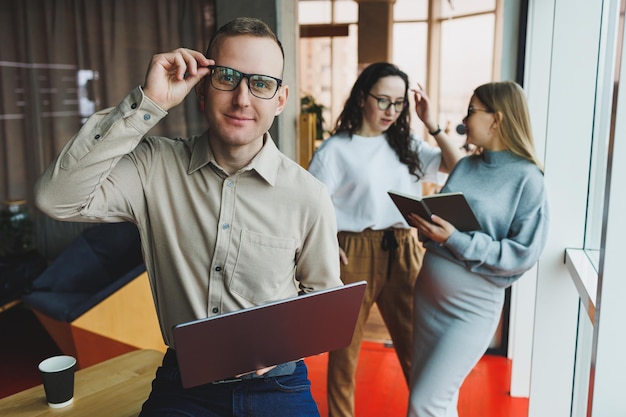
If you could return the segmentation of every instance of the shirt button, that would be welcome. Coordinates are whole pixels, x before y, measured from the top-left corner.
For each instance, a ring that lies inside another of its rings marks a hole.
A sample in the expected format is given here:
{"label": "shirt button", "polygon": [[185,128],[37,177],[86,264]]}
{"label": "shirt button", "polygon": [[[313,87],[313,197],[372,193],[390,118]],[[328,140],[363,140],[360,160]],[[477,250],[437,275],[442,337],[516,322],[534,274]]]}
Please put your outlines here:
{"label": "shirt button", "polygon": [[143,118],[147,121],[148,120],[152,117],[151,116],[150,114],[144,114]]}
{"label": "shirt button", "polygon": [[101,136],[100,134],[96,134],[94,138],[97,140],[98,140],[102,137]]}
{"label": "shirt button", "polygon": [[216,268],[215,266],[215,271],[220,272],[222,270],[221,266],[217,266]]}
{"label": "shirt button", "polygon": [[212,313],[217,314],[219,311],[220,310],[216,307],[215,307],[213,308],[212,309]]}
{"label": "shirt button", "polygon": [[132,103],[131,106],[132,109],[136,109],[137,107],[137,103]]}
{"label": "shirt button", "polygon": [[223,224],[222,226],[223,230],[225,230],[229,229],[229,224]]}
{"label": "shirt button", "polygon": [[227,183],[228,188],[229,187],[233,187],[233,182],[229,180]]}

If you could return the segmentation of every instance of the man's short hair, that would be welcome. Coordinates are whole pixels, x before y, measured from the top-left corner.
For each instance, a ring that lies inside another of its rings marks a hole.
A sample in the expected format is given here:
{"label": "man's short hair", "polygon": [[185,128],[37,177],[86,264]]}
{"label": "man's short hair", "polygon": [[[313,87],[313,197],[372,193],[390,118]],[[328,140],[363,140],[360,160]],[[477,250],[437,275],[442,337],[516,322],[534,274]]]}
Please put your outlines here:
{"label": "man's short hair", "polygon": [[243,35],[248,35],[265,38],[269,38],[275,41],[279,47],[284,61],[284,52],[283,47],[276,35],[268,25],[260,19],[249,17],[238,17],[219,28],[212,38],[206,52],[206,56],[210,58],[215,44],[223,37]]}

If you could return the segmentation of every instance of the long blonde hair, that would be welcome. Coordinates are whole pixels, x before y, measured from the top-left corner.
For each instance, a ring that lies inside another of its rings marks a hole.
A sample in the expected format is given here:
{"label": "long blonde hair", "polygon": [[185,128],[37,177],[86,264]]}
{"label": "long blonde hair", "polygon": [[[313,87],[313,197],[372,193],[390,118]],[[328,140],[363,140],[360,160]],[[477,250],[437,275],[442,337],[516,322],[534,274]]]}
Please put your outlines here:
{"label": "long blonde hair", "polygon": [[483,84],[474,90],[474,96],[492,112],[499,115],[498,132],[506,148],[515,154],[530,161],[536,165],[543,171],[543,166],[536,153],[525,92],[520,85],[512,81],[503,81]]}

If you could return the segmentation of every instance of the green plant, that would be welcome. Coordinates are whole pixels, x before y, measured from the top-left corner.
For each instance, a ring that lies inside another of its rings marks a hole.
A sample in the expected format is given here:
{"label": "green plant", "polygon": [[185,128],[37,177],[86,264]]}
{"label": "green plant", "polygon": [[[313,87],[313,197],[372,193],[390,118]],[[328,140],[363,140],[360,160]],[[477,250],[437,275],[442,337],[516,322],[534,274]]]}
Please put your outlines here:
{"label": "green plant", "polygon": [[323,127],[324,123],[323,112],[326,108],[326,107],[316,102],[315,98],[310,95],[306,95],[301,98],[301,113],[307,113],[316,115],[316,139],[320,140],[324,140],[324,129]]}

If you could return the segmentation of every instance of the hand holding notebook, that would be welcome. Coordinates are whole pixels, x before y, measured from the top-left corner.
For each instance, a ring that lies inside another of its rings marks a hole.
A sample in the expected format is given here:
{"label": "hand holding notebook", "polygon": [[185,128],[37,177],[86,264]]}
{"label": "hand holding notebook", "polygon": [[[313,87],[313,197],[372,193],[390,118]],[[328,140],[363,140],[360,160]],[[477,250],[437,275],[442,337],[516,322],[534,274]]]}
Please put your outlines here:
{"label": "hand holding notebook", "polygon": [[469,204],[462,193],[444,193],[431,195],[421,198],[405,194],[395,191],[388,191],[389,195],[405,219],[410,224],[408,217],[412,212],[423,218],[430,220],[431,215],[434,214],[453,224],[460,231],[467,231],[480,230],[481,226],[476,217]]}

